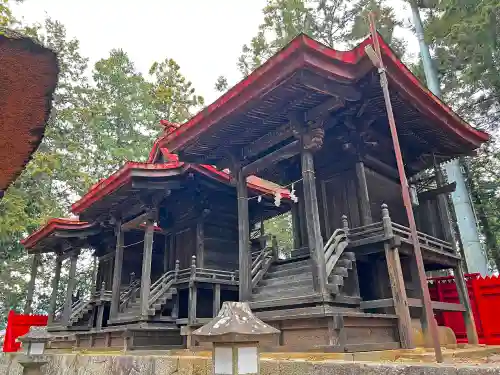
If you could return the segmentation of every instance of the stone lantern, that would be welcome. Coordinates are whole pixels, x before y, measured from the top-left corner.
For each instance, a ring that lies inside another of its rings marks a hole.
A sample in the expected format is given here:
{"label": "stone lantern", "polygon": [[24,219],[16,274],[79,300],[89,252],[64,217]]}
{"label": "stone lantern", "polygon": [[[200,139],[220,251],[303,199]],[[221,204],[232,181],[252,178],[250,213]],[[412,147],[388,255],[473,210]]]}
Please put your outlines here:
{"label": "stone lantern", "polygon": [[210,322],[193,332],[191,335],[200,341],[213,342],[213,371],[214,375],[232,375],[255,374],[259,374],[259,345],[262,340],[267,339],[280,333],[280,331],[263,322],[254,315],[251,311],[248,304],[243,302],[224,302],[218,315]]}
{"label": "stone lantern", "polygon": [[46,327],[31,327],[29,332],[25,335],[18,338],[18,339],[22,344],[23,353],[18,358],[18,362],[23,368],[23,375],[41,375],[41,367],[47,363],[46,357],[44,355],[46,347],[51,337],[51,336],[47,331]]}

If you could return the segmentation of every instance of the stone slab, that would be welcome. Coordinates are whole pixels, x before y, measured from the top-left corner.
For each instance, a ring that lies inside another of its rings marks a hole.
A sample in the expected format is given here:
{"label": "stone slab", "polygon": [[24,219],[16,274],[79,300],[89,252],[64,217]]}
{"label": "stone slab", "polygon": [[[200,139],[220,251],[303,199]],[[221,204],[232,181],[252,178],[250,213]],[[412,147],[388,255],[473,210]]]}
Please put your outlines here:
{"label": "stone slab", "polygon": [[[145,354],[101,354],[63,353],[50,355],[50,362],[43,368],[43,375],[191,375],[212,375],[212,362],[210,358],[193,355],[176,356],[166,352],[162,353],[157,352],[153,355]],[[500,361],[485,361],[481,364],[459,363],[448,364],[414,363],[365,362],[328,360],[312,360],[292,358],[281,359],[262,358],[261,363],[261,375],[268,375],[359,375],[473,375],[480,374],[485,375],[500,374]],[[16,359],[17,355],[9,354],[0,355],[0,375],[22,375],[22,370]]]}

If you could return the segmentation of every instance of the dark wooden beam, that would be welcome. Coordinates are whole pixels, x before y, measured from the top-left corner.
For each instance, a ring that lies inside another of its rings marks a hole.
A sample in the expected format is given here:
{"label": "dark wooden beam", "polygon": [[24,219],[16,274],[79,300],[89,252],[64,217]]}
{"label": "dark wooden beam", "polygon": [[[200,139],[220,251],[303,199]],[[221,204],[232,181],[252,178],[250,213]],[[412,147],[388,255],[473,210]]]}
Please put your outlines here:
{"label": "dark wooden beam", "polygon": [[326,288],[327,282],[326,265],[320,223],[315,174],[314,161],[312,152],[308,149],[302,149],[301,154],[301,163],[303,182],[303,196],[305,207],[305,218],[307,233],[308,244],[313,267],[313,286],[315,291],[324,295],[327,293]]}
{"label": "dark wooden beam", "polygon": [[122,226],[119,221],[116,225],[116,246],[114,263],[114,267],[112,287],[112,295],[110,311],[110,319],[117,319],[118,313],[120,302],[120,295],[121,279],[123,263],[124,243],[124,234]]}
{"label": "dark wooden beam", "polygon": [[147,212],[143,213],[128,221],[122,224],[121,225],[122,230],[128,230],[133,229],[146,222],[147,219],[151,216],[151,212]]}
{"label": "dark wooden beam", "polygon": [[264,169],[283,160],[289,159],[301,152],[300,151],[300,143],[297,139],[287,145],[266,155],[262,158],[258,159],[242,168],[242,172],[244,176],[255,174]]}
{"label": "dark wooden beam", "polygon": [[140,293],[140,313],[142,319],[147,319],[148,315],[149,307],[149,302],[151,282],[151,266],[153,246],[154,232],[154,222],[149,216],[146,225],[146,230],[144,236],[144,246],[142,264],[141,284]]}
{"label": "dark wooden beam", "polygon": [[[289,122],[264,135],[243,148],[242,153],[243,158],[250,158],[258,154],[267,150],[277,144],[285,140],[294,136],[294,128],[293,123]],[[302,120],[306,122],[314,121],[320,118],[326,118],[332,112],[343,107],[345,104],[344,100],[337,97],[334,97],[327,100],[323,103],[305,112]],[[332,126],[337,122],[333,121],[330,126]]]}
{"label": "dark wooden beam", "polygon": [[454,192],[456,188],[456,182],[452,182],[443,186],[433,189],[428,190],[424,192],[418,194],[418,197],[419,201],[424,201],[433,199],[443,194],[448,194]]}
{"label": "dark wooden beam", "polygon": [[466,284],[464,274],[460,261],[454,271],[454,276],[460,303],[464,308],[462,312],[466,328],[467,336],[469,344],[475,345],[479,344],[479,341],[475,323],[471,305],[469,298],[468,288]]}
{"label": "dark wooden beam", "polygon": [[363,163],[371,169],[395,180],[398,180],[398,173],[396,169],[389,165],[369,155],[365,155],[363,158]]}
{"label": "dark wooden beam", "polygon": [[357,162],[355,167],[356,179],[357,194],[359,205],[359,212],[362,226],[367,225],[372,223],[372,217],[370,203],[369,195],[366,177],[365,170],[363,162]]}
{"label": "dark wooden beam", "polygon": [[324,118],[328,116],[332,112],[341,108],[345,106],[345,101],[341,98],[336,96],[327,100],[323,103],[309,110],[305,114],[305,121],[308,122],[314,121],[320,118]]}
{"label": "dark wooden beam", "polygon": [[366,301],[361,301],[360,304],[360,308],[364,310],[371,309],[378,309],[382,308],[393,307],[394,306],[394,302],[392,298],[385,298],[387,299],[382,299]]}
{"label": "dark wooden beam", "polygon": [[166,190],[179,189],[183,186],[180,181],[153,181],[145,179],[138,180],[132,180],[132,189],[143,190]]}
{"label": "dark wooden beam", "polygon": [[239,167],[235,165],[233,169],[235,173],[237,195],[238,217],[239,256],[239,300],[243,302],[249,301],[251,297],[251,266],[250,237],[249,211],[248,204],[248,195],[246,178]]}
{"label": "dark wooden beam", "polygon": [[338,82],[333,82],[327,78],[311,73],[313,72],[303,71],[300,76],[300,83],[308,88],[325,94],[343,98],[350,101],[356,101],[361,99],[361,94],[356,88],[351,85],[345,84]]}
{"label": "dark wooden beam", "polygon": [[395,312],[398,317],[398,324],[401,347],[404,349],[409,349],[414,348],[414,343],[412,335],[412,331],[411,320],[405,286],[398,249],[396,248],[392,248],[389,243],[385,243],[384,247],[387,266]]}

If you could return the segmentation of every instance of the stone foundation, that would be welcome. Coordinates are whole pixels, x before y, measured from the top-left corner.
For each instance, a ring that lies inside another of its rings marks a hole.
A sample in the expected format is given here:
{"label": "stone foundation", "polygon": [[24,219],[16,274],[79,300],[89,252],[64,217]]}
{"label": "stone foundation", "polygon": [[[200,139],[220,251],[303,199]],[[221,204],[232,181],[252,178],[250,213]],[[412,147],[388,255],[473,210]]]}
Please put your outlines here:
{"label": "stone foundation", "polygon": [[[54,354],[50,356],[50,362],[43,368],[43,375],[191,375],[212,375],[212,361],[208,358],[189,356],[175,356],[157,353],[157,355],[128,355],[118,354],[114,355],[82,354]],[[342,375],[346,374],[353,375],[420,375],[424,374],[441,375],[480,375],[500,374],[500,362],[479,365],[461,364],[445,364],[441,365],[433,364],[354,362],[330,361],[318,361],[302,359],[262,359],[261,364],[261,375],[324,375],[335,374]],[[21,367],[16,361],[16,355],[0,355],[0,375],[22,375]]]}

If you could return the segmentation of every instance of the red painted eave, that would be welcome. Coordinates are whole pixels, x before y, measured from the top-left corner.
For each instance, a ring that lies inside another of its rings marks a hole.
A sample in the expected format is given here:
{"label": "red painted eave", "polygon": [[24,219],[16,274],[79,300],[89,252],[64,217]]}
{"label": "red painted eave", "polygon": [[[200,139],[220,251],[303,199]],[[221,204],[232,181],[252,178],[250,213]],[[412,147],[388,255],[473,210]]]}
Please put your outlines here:
{"label": "red painted eave", "polygon": [[[373,42],[370,36],[353,49],[349,51],[338,51],[328,47],[304,35],[299,35],[284,48],[251,74],[229,90],[213,103],[201,111],[177,129],[163,135],[156,141],[150,156],[150,161],[154,161],[158,157],[160,148],[167,147],[173,152],[177,152],[213,125],[217,123],[223,118],[237,112],[247,101],[242,100],[242,95],[247,95],[249,100],[257,98],[263,94],[265,82],[274,82],[279,71],[292,64],[295,71],[305,67],[322,70],[317,63],[326,61],[330,64],[339,64],[356,69],[362,60],[368,59],[364,48]],[[379,42],[391,84],[395,84],[408,93],[410,100],[418,103],[425,109],[426,115],[431,116],[438,125],[460,137],[462,141],[476,147],[489,139],[488,134],[472,127],[463,120],[447,106],[421,84],[418,80],[397,57],[382,37],[378,35]],[[360,78],[346,72],[345,79],[354,80]]]}
{"label": "red painted eave", "polygon": [[[71,206],[71,211],[75,214],[79,214],[96,202],[115,191],[129,182],[131,178],[131,170],[167,170],[179,168],[187,165],[187,170],[193,170],[206,176],[217,180],[222,183],[230,183],[230,175],[209,165],[196,165],[179,162],[160,163],[156,164],[150,163],[127,162],[122,168],[107,178],[102,180],[96,184],[79,200]],[[263,194],[273,194],[278,190],[285,199],[289,196],[287,189],[276,188],[270,183],[252,175],[248,179],[248,187],[251,193],[256,195]]]}
{"label": "red painted eave", "polygon": [[169,170],[182,167],[183,163],[176,162],[160,164],[156,164],[139,162],[127,162],[124,166],[107,178],[100,181],[96,184],[92,186],[90,190],[79,200],[71,206],[71,211],[75,214],[79,214],[87,208],[99,200],[113,192],[130,181],[131,175],[131,171],[135,169],[140,170]]}
{"label": "red painted eave", "polygon": [[53,234],[57,230],[73,230],[78,231],[92,227],[94,224],[86,222],[82,222],[77,219],[59,218],[53,218],[48,220],[46,224],[26,238],[20,241],[23,246],[27,249],[33,248],[37,243]]}

